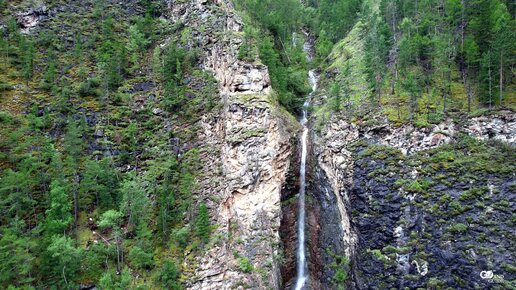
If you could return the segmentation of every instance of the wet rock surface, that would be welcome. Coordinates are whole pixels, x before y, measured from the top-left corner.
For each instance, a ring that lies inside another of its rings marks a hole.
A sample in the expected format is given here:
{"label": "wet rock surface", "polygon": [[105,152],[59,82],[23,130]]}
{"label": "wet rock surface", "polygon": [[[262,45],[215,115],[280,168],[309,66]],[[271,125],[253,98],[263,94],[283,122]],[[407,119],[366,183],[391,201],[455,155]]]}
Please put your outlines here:
{"label": "wet rock surface", "polygon": [[[502,164],[490,164],[488,170],[449,163],[462,163],[461,150],[467,151],[475,158],[483,159],[470,151],[485,147],[479,145],[463,148],[459,145],[452,145],[441,150],[433,150],[422,155],[414,155],[407,158],[400,153],[386,147],[365,147],[356,149],[357,158],[353,165],[354,175],[350,195],[350,203],[352,207],[352,226],[359,237],[353,267],[355,289],[409,288],[450,287],[457,289],[465,289],[507,287],[516,276],[506,268],[513,263],[514,248],[510,245],[513,238],[511,214],[515,209],[514,196],[511,189],[514,185],[514,177],[511,171],[500,168],[496,174],[490,170]],[[498,281],[489,281],[480,277],[481,271],[491,271],[505,278]],[[491,154],[497,151],[508,160],[514,160],[514,154],[507,152],[502,148],[495,148]],[[440,158],[444,152],[454,152],[456,159],[442,162]],[[415,168],[412,163],[421,163]]]}
{"label": "wet rock surface", "polygon": [[[318,244],[320,255],[326,257],[318,266],[321,276],[320,281],[327,281],[327,289],[337,289],[336,270],[329,265],[339,255],[349,257],[348,280],[343,284],[349,289],[437,289],[450,287],[454,289],[507,289],[515,278],[513,267],[515,250],[511,243],[514,238],[512,214],[516,208],[514,194],[515,179],[514,172],[515,157],[514,150],[514,113],[501,112],[488,116],[473,118],[457,123],[449,120],[428,128],[415,128],[411,126],[395,127],[387,124],[374,126],[356,125],[335,116],[315,139],[314,160],[321,170],[316,170],[321,177],[314,179],[312,188],[319,207],[325,210],[319,222],[321,229]],[[494,278],[481,278],[481,271],[492,271]],[[328,248],[334,249],[336,255],[326,255]]]}

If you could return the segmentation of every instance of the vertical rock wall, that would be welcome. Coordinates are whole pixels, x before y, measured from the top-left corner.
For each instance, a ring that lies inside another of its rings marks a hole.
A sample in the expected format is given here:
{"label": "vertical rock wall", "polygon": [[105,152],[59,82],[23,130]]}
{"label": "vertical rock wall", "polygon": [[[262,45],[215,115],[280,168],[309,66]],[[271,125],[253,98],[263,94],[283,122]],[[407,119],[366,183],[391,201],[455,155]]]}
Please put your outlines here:
{"label": "vertical rock wall", "polygon": [[[484,245],[507,244],[505,233],[497,242],[485,241],[477,244],[466,239],[462,244],[457,240],[446,241],[440,246],[441,239],[449,238],[447,232],[434,215],[426,212],[427,208],[421,209],[422,204],[439,205],[438,196],[426,195],[418,187],[411,193],[397,187],[396,183],[402,180],[431,180],[428,192],[439,192],[444,197],[459,201],[458,194],[475,190],[485,194],[479,199],[488,204],[503,204],[513,208],[514,204],[506,203],[513,179],[508,174],[485,174],[480,178],[459,176],[456,182],[441,181],[437,178],[455,179],[456,172],[450,170],[442,172],[436,179],[423,168],[411,165],[405,159],[416,160],[421,157],[410,157],[419,152],[424,152],[461,139],[460,134],[466,134],[480,140],[497,140],[514,147],[516,131],[516,116],[511,112],[500,112],[494,115],[468,119],[461,122],[448,120],[429,128],[417,128],[409,125],[396,127],[385,121],[375,126],[362,126],[351,123],[343,116],[334,115],[321,132],[314,137],[314,162],[317,166],[312,187],[315,201],[322,212],[320,216],[320,233],[317,246],[323,261],[320,268],[321,282],[327,289],[333,289],[335,270],[329,264],[335,261],[335,254],[350,257],[347,287],[353,289],[420,287],[431,285],[453,285],[458,288],[477,285],[487,285],[494,282],[484,281],[478,276],[481,270],[499,269],[507,262],[495,262],[507,255],[506,250],[495,252],[493,257],[479,255],[476,251]],[[456,210],[448,217],[458,224],[468,219],[477,232],[490,231],[489,227],[476,226],[467,215]],[[383,152],[370,154],[353,146],[358,140],[366,144],[381,145]],[[470,210],[470,216],[485,215],[477,206],[465,205],[459,210]],[[429,240],[430,248],[419,249],[414,240]],[[468,244],[477,250],[468,249],[468,262],[459,253]],[[506,215],[506,209],[495,214],[488,210],[494,220]],[[492,229],[499,235],[506,230],[504,224]],[[500,195],[491,195],[492,187],[499,189]],[[459,200],[464,204],[468,203],[464,193]],[[472,261],[479,264],[476,268],[469,265]],[[436,212],[449,210],[442,206]],[[435,256],[429,260],[428,253]],[[390,279],[381,276],[392,275]],[[328,249],[334,252],[328,255]]]}
{"label": "vertical rock wall", "polygon": [[181,23],[192,30],[193,42],[202,48],[202,67],[213,73],[219,85],[221,109],[215,113],[203,116],[199,122],[202,130],[197,134],[202,143],[201,156],[203,167],[202,177],[199,181],[198,197],[208,204],[213,222],[217,227],[212,236],[212,241],[207,247],[204,256],[195,258],[185,257],[185,264],[193,269],[188,275],[188,289],[233,289],[241,287],[256,289],[279,289],[281,285],[278,260],[280,243],[279,230],[281,214],[280,194],[288,170],[291,151],[290,134],[287,129],[288,121],[278,110],[277,103],[271,99],[270,81],[267,68],[258,62],[250,63],[236,59],[243,36],[243,23],[236,14],[230,1],[193,0],[189,1],[168,1],[169,17],[174,23]]}

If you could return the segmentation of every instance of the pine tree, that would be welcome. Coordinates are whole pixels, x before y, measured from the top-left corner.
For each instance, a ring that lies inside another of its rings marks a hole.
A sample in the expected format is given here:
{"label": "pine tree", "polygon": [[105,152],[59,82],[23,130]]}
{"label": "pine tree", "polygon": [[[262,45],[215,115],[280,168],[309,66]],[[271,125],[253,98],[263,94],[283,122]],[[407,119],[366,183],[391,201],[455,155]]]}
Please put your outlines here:
{"label": "pine tree", "polygon": [[117,255],[117,273],[120,273],[121,269],[122,257],[122,240],[123,236],[120,228],[122,220],[123,214],[116,210],[109,210],[103,213],[98,223],[99,228],[104,229],[111,229],[114,237],[114,241]]}
{"label": "pine tree", "polygon": [[82,253],[80,249],[76,248],[73,241],[70,237],[61,235],[55,235],[51,237],[49,246],[46,249],[50,258],[52,259],[51,264],[53,265],[52,269],[53,273],[49,273],[59,281],[60,288],[71,288],[80,268],[80,261]]}
{"label": "pine tree", "polygon": [[34,56],[35,50],[33,42],[22,37],[23,41],[21,46],[23,55],[22,56],[22,74],[24,78],[27,82],[31,80],[33,76],[34,64]]}
{"label": "pine tree", "polygon": [[9,225],[6,225],[2,228],[0,236],[0,285],[7,285],[14,282],[19,286],[29,286],[34,280],[33,274],[36,256],[35,258],[34,254],[36,246],[32,240],[24,234],[25,224],[20,218],[12,221]]}
{"label": "pine tree", "polygon": [[210,220],[206,204],[202,203],[199,206],[197,218],[196,223],[196,229],[198,237],[205,243],[208,242],[210,235]]}
{"label": "pine tree", "polygon": [[46,231],[47,235],[51,236],[57,234],[65,233],[65,231],[73,220],[71,212],[72,207],[67,193],[64,186],[58,181],[53,181],[50,188],[50,208],[46,211],[45,226]]}
{"label": "pine tree", "polygon": [[131,172],[126,180],[121,184],[120,191],[122,198],[120,209],[128,218],[128,226],[129,230],[134,230],[143,226],[143,224],[148,222],[150,211],[150,203],[147,194],[142,186],[140,178],[136,176],[134,172]]}
{"label": "pine tree", "polygon": [[0,207],[2,215],[2,219],[6,219],[9,220],[16,217],[23,218],[28,214],[32,207],[36,202],[30,193],[31,189],[31,179],[30,170],[15,171],[9,169],[4,172],[2,177],[0,180],[0,193],[2,197],[0,201]]}
{"label": "pine tree", "polygon": [[79,201],[78,190],[80,177],[79,172],[79,161],[82,156],[84,147],[83,136],[84,128],[78,125],[76,121],[71,118],[68,121],[67,131],[63,141],[64,149],[66,154],[65,163],[65,168],[69,181],[70,187],[68,188],[71,192],[73,196],[74,227],[76,225],[78,217],[79,206]]}
{"label": "pine tree", "polygon": [[159,279],[165,289],[177,290],[182,289],[181,285],[179,281],[179,271],[177,267],[174,263],[173,261],[167,260],[164,263],[159,276]]}

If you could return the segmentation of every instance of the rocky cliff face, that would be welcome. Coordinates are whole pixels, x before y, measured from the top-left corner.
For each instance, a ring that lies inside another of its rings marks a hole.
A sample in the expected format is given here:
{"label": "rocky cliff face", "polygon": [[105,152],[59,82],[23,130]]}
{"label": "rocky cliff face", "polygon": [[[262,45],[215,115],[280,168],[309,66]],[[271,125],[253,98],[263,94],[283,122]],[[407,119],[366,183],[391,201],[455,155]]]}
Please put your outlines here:
{"label": "rocky cliff face", "polygon": [[290,153],[290,133],[287,129],[288,121],[279,114],[277,104],[270,98],[270,82],[267,69],[264,65],[237,60],[237,52],[243,36],[243,23],[235,13],[230,1],[222,0],[216,1],[196,0],[192,1],[169,1],[168,6],[170,19],[176,23],[181,23],[192,29],[192,39],[203,50],[202,63],[203,68],[214,73],[219,85],[221,108],[219,112],[203,116],[199,122],[202,129],[198,134],[204,145],[201,150],[203,165],[202,178],[199,183],[199,194],[207,203],[217,228],[213,234],[214,240],[207,248],[205,255],[192,261],[191,257],[185,257],[185,263],[191,263],[192,271],[188,278],[187,289],[231,289],[241,287],[250,287],[254,289],[279,288],[280,284],[278,256],[280,243],[279,230],[281,213],[280,194],[289,167]]}
{"label": "rocky cliff face", "polygon": [[[514,278],[509,242],[513,237],[511,230],[511,213],[515,208],[513,192],[514,137],[516,133],[516,119],[513,112],[501,112],[494,115],[470,119],[459,123],[448,120],[430,128],[416,128],[412,126],[394,127],[383,121],[383,125],[369,126],[353,124],[338,116],[332,117],[321,133],[314,136],[314,162],[318,166],[312,192],[318,208],[323,212],[319,225],[320,236],[317,247],[324,265],[334,262],[339,255],[350,257],[347,286],[356,289],[388,288],[449,287],[465,289],[508,286]],[[327,266],[319,266],[320,282],[328,289],[335,287],[335,269]],[[496,279],[483,279],[479,274],[483,271],[492,271]],[[474,140],[495,140],[503,142],[486,144]]]}

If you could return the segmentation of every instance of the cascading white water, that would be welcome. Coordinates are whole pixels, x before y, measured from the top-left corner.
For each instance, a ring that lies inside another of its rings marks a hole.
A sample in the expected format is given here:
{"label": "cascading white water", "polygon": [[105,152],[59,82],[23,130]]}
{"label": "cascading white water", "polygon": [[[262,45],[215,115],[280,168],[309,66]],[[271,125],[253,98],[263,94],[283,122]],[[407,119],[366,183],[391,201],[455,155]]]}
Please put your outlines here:
{"label": "cascading white water", "polygon": [[[305,244],[305,202],[306,180],[306,165],[309,129],[307,124],[308,118],[308,107],[309,107],[312,94],[316,91],[317,85],[317,75],[314,70],[309,70],[309,81],[312,91],[303,105],[302,116],[300,122],[303,127],[303,132],[301,140],[301,145],[302,149],[300,171],[299,209],[298,218],[298,237],[297,260],[297,274],[295,286],[295,290],[302,290],[308,279],[308,277]],[[311,60],[310,52],[311,48],[310,44],[307,42],[304,46],[305,51],[307,52],[309,61]]]}

